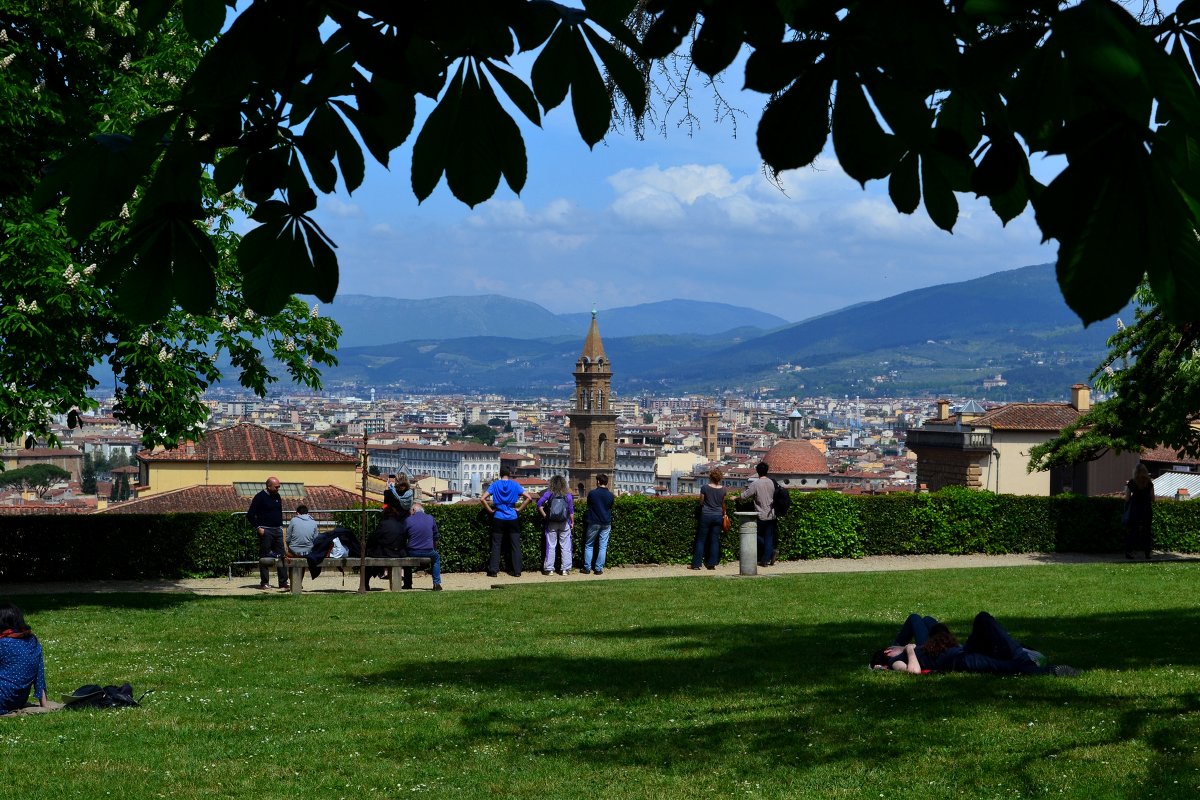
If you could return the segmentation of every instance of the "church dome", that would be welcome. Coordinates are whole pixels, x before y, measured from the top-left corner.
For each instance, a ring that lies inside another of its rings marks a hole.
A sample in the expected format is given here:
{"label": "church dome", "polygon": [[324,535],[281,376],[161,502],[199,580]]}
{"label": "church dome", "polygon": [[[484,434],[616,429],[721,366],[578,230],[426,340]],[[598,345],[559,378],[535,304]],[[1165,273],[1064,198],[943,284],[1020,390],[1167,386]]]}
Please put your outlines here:
{"label": "church dome", "polygon": [[770,448],[763,460],[767,461],[772,475],[824,475],[829,473],[828,463],[825,454],[813,444],[805,440],[795,439],[789,439],[780,441]]}

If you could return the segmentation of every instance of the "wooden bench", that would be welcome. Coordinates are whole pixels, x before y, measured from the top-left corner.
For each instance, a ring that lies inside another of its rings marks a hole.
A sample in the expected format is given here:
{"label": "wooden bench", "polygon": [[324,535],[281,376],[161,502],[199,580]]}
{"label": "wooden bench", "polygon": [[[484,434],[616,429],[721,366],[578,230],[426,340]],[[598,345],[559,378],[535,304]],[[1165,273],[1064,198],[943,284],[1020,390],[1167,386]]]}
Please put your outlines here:
{"label": "wooden bench", "polygon": [[[320,565],[322,570],[332,568],[356,568],[365,563],[366,568],[377,567],[390,568],[390,591],[400,591],[402,587],[402,568],[407,568],[429,570],[433,561],[426,557],[369,557],[362,559],[355,557],[346,558],[324,558]],[[286,568],[289,572],[291,594],[300,594],[302,590],[302,580],[308,569],[308,560],[303,557],[289,557],[284,559]],[[259,562],[262,567],[274,568],[277,560],[271,557],[263,557]]]}

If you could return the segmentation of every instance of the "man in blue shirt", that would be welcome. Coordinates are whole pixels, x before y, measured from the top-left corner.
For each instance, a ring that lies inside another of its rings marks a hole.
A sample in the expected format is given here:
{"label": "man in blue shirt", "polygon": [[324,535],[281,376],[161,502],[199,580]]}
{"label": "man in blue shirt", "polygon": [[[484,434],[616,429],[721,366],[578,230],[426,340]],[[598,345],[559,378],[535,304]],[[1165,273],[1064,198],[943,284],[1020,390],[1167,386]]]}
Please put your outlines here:
{"label": "man in blue shirt", "polygon": [[[404,534],[406,551],[409,557],[430,558],[433,583],[433,591],[441,591],[440,555],[435,548],[439,535],[436,519],[425,513],[422,505],[418,503],[412,506],[411,513],[404,521]],[[411,588],[411,577],[412,569],[405,567],[404,572],[403,588]]]}
{"label": "man in blue shirt", "polygon": [[488,577],[496,577],[499,571],[502,542],[507,550],[511,574],[515,577],[521,577],[522,571],[519,513],[531,500],[519,484],[509,478],[510,472],[508,467],[502,466],[500,470],[500,478],[490,484],[482,499],[483,504],[492,515],[491,536],[491,552],[488,569]]}
{"label": "man in blue shirt", "polygon": [[611,513],[615,497],[607,487],[608,479],[605,474],[596,475],[597,488],[588,493],[586,500],[587,512],[586,520],[587,524],[584,547],[582,573],[587,574],[593,570],[593,554],[595,552],[594,571],[597,576],[603,574],[606,558],[606,552],[611,530]]}

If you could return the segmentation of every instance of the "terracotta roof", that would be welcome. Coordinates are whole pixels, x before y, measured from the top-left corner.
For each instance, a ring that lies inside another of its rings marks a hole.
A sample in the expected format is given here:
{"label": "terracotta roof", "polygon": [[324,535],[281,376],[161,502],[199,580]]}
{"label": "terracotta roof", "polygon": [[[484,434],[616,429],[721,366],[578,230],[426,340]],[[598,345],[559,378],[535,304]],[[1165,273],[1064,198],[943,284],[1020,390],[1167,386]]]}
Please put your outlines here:
{"label": "terracotta roof", "polygon": [[[192,486],[126,502],[98,513],[155,514],[193,512],[245,512],[249,506],[251,499],[237,493],[231,484],[215,486]],[[285,498],[285,510],[291,510],[302,502],[314,509],[351,509],[360,507],[360,495],[337,486],[305,486],[305,494],[300,498]]]}
{"label": "terracotta roof", "polygon": [[1141,456],[1141,461],[1152,462],[1163,462],[1171,464],[1182,464],[1195,465],[1200,464],[1200,459],[1193,458],[1185,456],[1178,456],[1173,448],[1161,445],[1151,449],[1143,449]]}
{"label": "terracotta roof", "polygon": [[963,422],[975,426],[989,426],[996,430],[1033,430],[1058,431],[1075,421],[1081,416],[1080,412],[1068,403],[1015,403],[990,410],[984,414]]}
{"label": "terracotta roof", "polygon": [[147,461],[247,462],[271,462],[357,464],[357,459],[353,456],[311,443],[298,437],[280,433],[252,424],[240,423],[230,427],[207,432],[204,437],[195,443],[173,449],[154,452],[139,451],[136,458]]}
{"label": "terracotta roof", "polygon": [[768,451],[764,459],[769,464],[771,473],[784,474],[812,474],[823,475],[829,473],[828,463],[824,454],[813,444],[805,440],[781,440]]}

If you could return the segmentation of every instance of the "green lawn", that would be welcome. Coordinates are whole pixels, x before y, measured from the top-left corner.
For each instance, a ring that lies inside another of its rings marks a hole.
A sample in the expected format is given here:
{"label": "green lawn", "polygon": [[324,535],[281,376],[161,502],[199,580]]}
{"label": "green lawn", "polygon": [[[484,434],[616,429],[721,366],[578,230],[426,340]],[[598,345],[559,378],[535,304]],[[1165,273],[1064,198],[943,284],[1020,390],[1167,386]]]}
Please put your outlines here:
{"label": "green lawn", "polygon": [[[92,682],[132,682],[136,690],[155,689],[139,709],[73,712],[0,721],[5,758],[0,798],[388,798],[420,796],[470,798],[900,797],[1009,798],[1039,796],[1091,798],[1200,797],[1200,617],[1193,564],[1128,564],[700,580],[617,581],[527,586],[484,592],[198,598],[181,595],[17,596],[46,647],[52,695]],[[1080,679],[874,674],[864,667],[868,652],[886,641],[909,610],[936,615],[964,634],[980,609],[989,610],[1027,644],[1087,671]]]}

